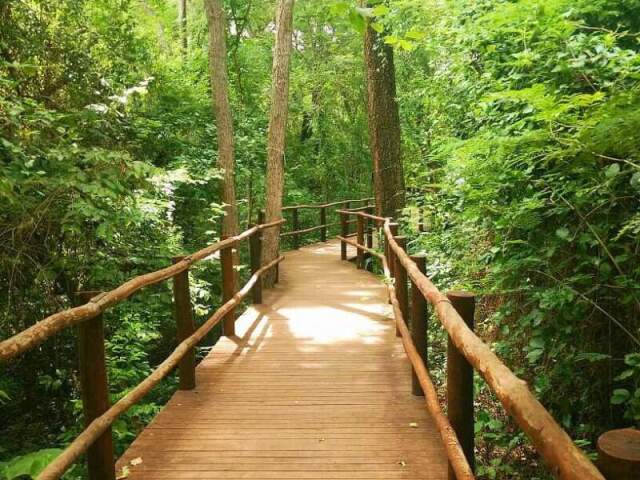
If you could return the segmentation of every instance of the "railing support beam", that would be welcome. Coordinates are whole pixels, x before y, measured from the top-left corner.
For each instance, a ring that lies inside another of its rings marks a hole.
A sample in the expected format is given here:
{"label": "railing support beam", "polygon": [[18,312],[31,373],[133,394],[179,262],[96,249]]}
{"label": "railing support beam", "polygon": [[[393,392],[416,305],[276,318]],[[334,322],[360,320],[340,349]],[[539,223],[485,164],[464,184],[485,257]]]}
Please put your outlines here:
{"label": "railing support beam", "polygon": [[326,211],[326,207],[322,206],[324,207],[320,207],[320,225],[324,226],[320,229],[320,241],[322,242],[326,242],[327,240],[327,224]]}
{"label": "railing support beam", "polygon": [[[250,252],[250,266],[252,275],[256,273],[261,268],[262,260],[262,231],[260,230],[251,237],[249,242]],[[253,304],[262,304],[262,280],[259,278],[252,290],[252,298]],[[258,214],[258,225],[263,224],[265,220],[263,211]]]}
{"label": "railing support beam", "polygon": [[[371,218],[366,218],[365,228],[366,238],[366,245],[369,249],[373,249],[373,230],[374,232],[373,222]],[[371,206],[367,208],[366,212],[373,215],[373,207]],[[369,261],[368,268],[369,271],[373,271],[373,262]],[[371,254],[367,253],[365,259],[371,259]]]}
{"label": "railing support beam", "polygon": [[[395,265],[393,275],[394,273],[395,287],[396,295],[399,303],[403,318],[408,319],[409,317],[408,291],[407,284],[407,273],[398,256],[394,256]],[[398,236],[393,238],[403,250],[406,250],[406,237],[402,236]],[[400,331],[396,326],[396,336],[398,337],[402,336]]]}
{"label": "railing support beam", "polygon": [[[364,218],[361,216],[357,216],[357,243],[360,245],[364,245]],[[357,252],[357,269],[364,269],[365,263],[365,258],[364,251],[358,247]]]}
{"label": "railing support beam", "polygon": [[[293,231],[296,231],[300,229],[299,226],[299,221],[298,210],[299,209],[296,208],[292,209],[292,225]],[[300,243],[300,234],[296,232],[293,236],[293,249],[295,250],[299,249]]]}
{"label": "railing support beam", "polygon": [[[447,354],[447,397],[449,421],[457,436],[471,469],[475,471],[474,411],[473,368],[449,338]],[[470,329],[474,330],[475,297],[469,292],[449,292],[447,296],[451,303]],[[449,480],[456,480],[455,474],[449,464]]]}
{"label": "railing support beam", "polygon": [[[427,314],[427,303],[422,293],[412,280],[411,283],[411,332],[413,342],[425,365],[428,367],[427,351],[427,335],[428,331]],[[424,393],[414,369],[412,371],[412,393],[416,396],[424,396]],[[415,255],[411,257],[419,269],[421,273],[426,274],[426,260],[424,256]]]}
{"label": "railing support beam", "polygon": [[[341,236],[345,239],[348,235],[348,218],[347,213],[339,212],[340,220],[340,226]],[[347,260],[347,244],[345,241],[341,241],[341,260]]]}
{"label": "railing support beam", "polygon": [[[233,251],[235,244],[220,250],[220,256],[222,276],[222,297],[223,304],[231,300],[235,293],[235,272],[233,258]],[[235,308],[233,308],[225,315],[223,323],[223,334],[228,337],[235,336],[235,323],[236,315]]]}
{"label": "railing support beam", "polygon": [[[99,315],[78,324],[78,352],[80,381],[85,427],[108,410],[110,406],[106,362],[103,315]],[[88,449],[87,454],[88,476],[90,480],[115,480],[115,467],[112,432],[110,426]],[[80,292],[77,299],[84,304],[88,302],[100,292]]]}
{"label": "railing support beam", "polygon": [[[195,330],[189,286],[189,270],[184,270],[173,277],[174,311],[174,315],[177,327],[177,341],[179,343],[192,335]],[[182,359],[179,365],[179,390],[189,390],[194,389],[196,385],[195,378],[195,352],[192,348],[189,353]],[[172,263],[175,264],[183,260],[186,257],[180,256],[172,258]]]}

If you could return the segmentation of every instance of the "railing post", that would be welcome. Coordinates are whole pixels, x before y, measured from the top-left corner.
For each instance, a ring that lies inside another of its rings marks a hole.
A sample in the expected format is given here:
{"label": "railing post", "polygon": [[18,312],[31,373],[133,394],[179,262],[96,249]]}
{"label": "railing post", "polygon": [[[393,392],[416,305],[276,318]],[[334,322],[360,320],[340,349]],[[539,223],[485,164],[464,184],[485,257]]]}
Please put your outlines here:
{"label": "railing post", "polygon": [[[358,245],[364,245],[365,240],[364,239],[364,219],[361,215],[357,215],[357,241]],[[364,256],[364,252],[361,248],[357,248],[357,269],[363,269],[365,265]]]}
{"label": "railing post", "polygon": [[[220,256],[222,276],[222,284],[223,304],[231,300],[235,293],[235,271],[233,263],[233,248],[235,247],[235,243],[220,250]],[[236,314],[235,309],[232,309],[225,315],[223,323],[223,334],[228,337],[235,336],[235,316]],[[223,236],[223,240],[229,237]]]}
{"label": "railing post", "polygon": [[[348,223],[350,219],[351,218],[347,215],[346,221],[347,219],[347,224],[346,235],[348,236],[350,232],[350,224]],[[349,210],[350,208],[351,202],[347,202],[343,205],[343,209],[345,210]]]}
{"label": "railing post", "polygon": [[[78,324],[78,351],[80,382],[85,424],[86,427],[95,419],[107,411],[110,407],[106,361],[103,316],[100,315]],[[90,480],[115,480],[115,466],[112,433],[111,426],[88,449],[87,454],[88,476]],[[78,301],[87,303],[100,292],[78,292]]]}
{"label": "railing post", "polygon": [[[373,240],[371,224],[372,220],[367,217],[363,217],[364,225],[364,230],[365,240],[364,245],[371,249],[373,246]],[[364,255],[366,266],[368,271],[373,271],[373,262],[370,261],[371,254],[367,252]],[[372,213],[371,207],[370,207],[363,211],[370,214]]]}
{"label": "railing post", "polygon": [[[189,285],[189,269],[179,273],[173,277],[174,311],[174,315],[177,326],[177,341],[181,342],[193,334],[195,330],[194,320],[193,319]],[[189,353],[182,359],[179,365],[179,390],[190,390],[195,388],[195,352],[192,348]],[[175,264],[183,260],[185,256],[177,256],[171,260]]]}
{"label": "railing post", "polygon": [[424,215],[424,209],[421,207],[419,207],[418,212],[419,217],[418,218],[418,231],[421,233],[425,232]]}
{"label": "railing post", "polygon": [[607,480],[637,480],[640,476],[640,431],[633,428],[626,428],[613,430],[606,432],[599,437],[597,441],[597,447],[598,455],[597,466]]}
{"label": "railing post", "polygon": [[[340,221],[341,237],[346,238],[348,234],[348,214],[341,212],[339,212],[340,217]],[[347,260],[347,243],[343,240],[341,243],[341,260]]]}
{"label": "railing post", "polygon": [[[388,267],[392,278],[395,278],[395,254],[393,250],[389,245],[389,241],[387,238],[386,246]],[[390,223],[389,226],[392,234],[394,238],[398,235],[398,223]]]}
{"label": "railing post", "polygon": [[[262,259],[261,260],[262,242],[262,230],[258,230],[250,239],[250,257],[251,275],[255,274],[261,267]],[[262,304],[262,279],[259,278],[252,290],[252,299],[254,304]],[[262,225],[265,221],[263,212],[260,212],[258,216],[258,225]]]}
{"label": "railing post", "polygon": [[[447,355],[447,400],[449,421],[457,436],[471,469],[475,471],[474,435],[473,374],[473,368],[459,351],[449,336]],[[451,303],[470,329],[474,330],[475,297],[470,292],[449,292],[447,296]],[[449,464],[449,480],[456,480],[455,474]]]}
{"label": "railing post", "polygon": [[[427,333],[428,329],[427,320],[427,303],[422,293],[411,279],[411,330],[413,342],[424,363],[427,365]],[[418,396],[425,396],[414,370],[412,368],[412,394]],[[420,271],[426,274],[426,260],[424,256],[420,255],[416,255],[411,257]]]}
{"label": "railing post", "polygon": [[320,241],[322,242],[326,242],[327,238],[327,229],[326,208],[327,207],[323,206],[320,209],[320,224],[324,226],[320,229]]}
{"label": "railing post", "polygon": [[[399,256],[395,255],[395,265],[394,269],[395,287],[396,294],[404,320],[408,323],[409,319],[408,290],[407,285],[407,272],[400,260]],[[402,236],[394,237],[399,246],[404,250],[406,250],[406,237]],[[396,336],[400,337],[401,335],[400,331],[396,326]]]}
{"label": "railing post", "polygon": [[[293,207],[292,212],[292,225],[293,231],[295,231],[299,230],[299,224],[298,209]],[[293,235],[293,249],[297,250],[298,249],[299,249],[300,240],[299,235],[301,234],[296,233],[294,234]]]}

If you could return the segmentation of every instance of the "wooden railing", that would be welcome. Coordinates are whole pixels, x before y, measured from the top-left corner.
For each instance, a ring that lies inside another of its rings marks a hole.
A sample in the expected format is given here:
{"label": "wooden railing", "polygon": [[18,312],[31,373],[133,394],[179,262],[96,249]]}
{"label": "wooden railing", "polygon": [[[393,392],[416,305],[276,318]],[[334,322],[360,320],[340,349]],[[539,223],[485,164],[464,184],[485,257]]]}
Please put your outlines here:
{"label": "wooden railing", "polygon": [[[357,219],[357,232],[355,241],[343,234],[338,237],[342,242],[341,257],[347,260],[347,244],[357,248],[357,268],[365,268],[366,255],[380,259],[385,274],[391,281],[387,282],[389,295],[393,308],[397,330],[413,368],[412,387],[414,394],[424,393],[428,410],[434,418],[449,460],[449,480],[474,479],[473,369],[477,370],[507,411],[527,435],[554,475],[562,479],[583,480],[605,480],[600,472],[528,389],[527,384],[512,372],[473,331],[475,300],[473,295],[466,292],[451,292],[445,296],[425,275],[425,257],[409,257],[406,251],[406,238],[398,235],[398,225],[390,219],[351,210],[340,210],[341,224],[346,225],[352,215]],[[426,302],[431,305],[437,318],[448,334],[447,377],[447,416],[444,415],[427,368],[427,345]],[[372,227],[373,223],[382,229],[384,241],[384,254],[372,248]],[[410,317],[411,329],[406,326]],[[411,296],[408,288],[410,282]]]}
{"label": "wooden railing", "polygon": [[[292,241],[292,249],[298,249],[303,235],[318,231],[319,233],[319,241],[324,242],[328,239],[327,234],[330,228],[339,225],[338,221],[328,223],[327,218],[328,218],[327,211],[332,207],[341,207],[349,210],[352,204],[367,204],[359,208],[368,209],[373,208],[367,205],[374,199],[370,198],[364,198],[362,199],[337,201],[329,203],[312,205],[304,204],[284,207],[282,210],[284,214],[290,215],[290,219],[287,223],[291,225],[292,230],[281,234],[281,237],[286,238],[290,237]],[[300,210],[317,210],[318,214],[318,223],[311,226],[307,226],[301,225],[300,214]],[[329,213],[338,212],[335,211]]]}
{"label": "wooden railing", "polygon": [[[224,335],[230,336],[235,334],[235,309],[249,293],[253,293],[253,303],[262,303],[261,276],[282,261],[282,256],[264,265],[261,259],[261,240],[263,231],[283,224],[285,219],[257,225],[236,236],[224,239],[188,256],[173,258],[173,265],[157,271],[139,276],[106,293],[82,292],[78,298],[85,304],[52,315],[8,339],[0,342],[0,362],[5,362],[33,348],[62,330],[74,325],[78,325],[80,382],[86,428],[38,476],[39,480],[50,480],[59,478],[86,452],[90,480],[115,480],[115,466],[111,428],[115,420],[137,403],[178,366],[180,379],[179,388],[186,390],[195,388],[195,347],[218,323],[223,322]],[[111,407],[109,403],[109,392],[107,380],[104,329],[102,312],[121,302],[139,290],[168,279],[173,279],[174,306],[179,344],[171,354],[146,378]],[[200,326],[196,329],[193,321],[188,272],[192,265],[216,253],[220,253],[222,276],[223,305]],[[233,251],[242,240],[249,240],[251,277],[237,293]]]}
{"label": "wooden railing", "polygon": [[[46,480],[59,478],[86,452],[90,479],[114,479],[115,473],[111,426],[116,419],[138,402],[177,367],[179,371],[180,389],[195,388],[195,346],[221,321],[225,336],[235,333],[235,309],[250,292],[254,303],[262,303],[261,276],[282,261],[282,256],[264,265],[261,259],[261,239],[263,230],[284,224],[285,220],[257,225],[236,236],[222,240],[188,256],[174,258],[172,266],[134,278],[107,293],[85,292],[80,296],[84,304],[52,315],[8,339],[0,342],[0,362],[5,362],[33,348],[62,330],[74,325],[78,325],[80,378],[86,428],[37,478]],[[427,408],[434,419],[449,460],[451,480],[469,480],[474,479],[473,368],[479,372],[508,412],[531,439],[535,448],[557,476],[564,479],[588,480],[604,478],[531,393],[524,382],[516,377],[473,331],[475,297],[465,292],[441,293],[425,275],[425,257],[408,257],[405,238],[398,235],[398,225],[389,219],[373,215],[369,204],[349,210],[352,203],[368,202],[370,198],[317,205],[300,205],[283,208],[287,212],[296,212],[301,209],[318,209],[320,225],[303,229],[294,223],[293,231],[281,234],[295,238],[294,248],[299,246],[300,235],[320,229],[320,240],[326,240],[327,229],[337,224],[327,223],[327,208],[340,205],[347,208],[336,210],[340,218],[341,259],[347,260],[347,244],[356,247],[358,268],[366,268],[368,258],[378,258],[386,275],[393,281],[387,283],[390,302],[393,307],[397,330],[412,366],[412,392],[425,397]],[[109,405],[102,313],[142,288],[173,278],[173,290],[179,345],[149,376],[113,405]],[[223,305],[196,330],[192,316],[188,272],[192,265],[210,256],[219,251],[222,270]],[[428,301],[449,336],[447,367],[447,416],[443,412],[427,368],[426,322]],[[249,240],[251,277],[237,293],[232,251],[243,240]],[[373,248],[375,227],[381,228],[385,240],[383,253]],[[348,227],[356,223],[355,241]]]}

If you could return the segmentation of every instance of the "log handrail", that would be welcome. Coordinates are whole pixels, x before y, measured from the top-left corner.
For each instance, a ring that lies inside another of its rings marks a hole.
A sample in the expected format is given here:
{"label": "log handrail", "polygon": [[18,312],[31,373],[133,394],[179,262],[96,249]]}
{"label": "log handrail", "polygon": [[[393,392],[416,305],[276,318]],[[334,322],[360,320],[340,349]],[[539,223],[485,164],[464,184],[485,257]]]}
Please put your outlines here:
{"label": "log handrail", "polygon": [[353,215],[373,220],[381,224],[385,222],[388,219],[385,217],[379,216],[360,211],[360,209],[343,209],[339,210],[335,210],[340,214]]}
{"label": "log handrail", "polygon": [[182,358],[186,356],[211,330],[215,326],[249,294],[263,273],[279,264],[285,257],[280,257],[261,267],[235,295],[221,307],[189,337],[182,341],[166,359],[148,376],[128,393],[100,416],[94,419],[73,442],[68,445],[61,454],[54,459],[38,476],[37,480],[56,480],[61,477],[94,442],[112,425],[115,420],[143,398],[178,365]]}
{"label": "log handrail", "polygon": [[153,272],[140,275],[122,284],[111,291],[98,295],[83,305],[61,311],[49,316],[37,323],[5,340],[0,343],[0,363],[5,362],[35,347],[62,330],[69,327],[98,316],[110,307],[121,302],[142,288],[164,281],[186,270],[192,265],[210,256],[221,249],[229,247],[249,238],[260,231],[282,225],[286,221],[282,219],[276,221],[252,227],[238,235],[212,244],[186,257],[182,260],[168,267]]}
{"label": "log handrail", "polygon": [[[293,230],[280,233],[281,238],[293,238],[293,248],[298,249],[300,245],[300,237],[305,234],[320,231],[320,241],[324,242],[327,238],[327,230],[340,224],[340,222],[327,222],[327,208],[335,206],[348,206],[352,203],[366,203],[366,205],[348,210],[351,211],[359,211],[371,209],[373,207],[369,204],[374,198],[363,198],[361,199],[337,201],[323,204],[304,204],[287,206],[282,208],[282,212],[291,212],[292,216],[291,223]],[[303,209],[315,209],[320,211],[319,224],[303,228],[299,228],[299,219],[298,212]],[[340,214],[343,210],[336,209],[334,212]],[[355,219],[346,223],[350,224],[356,223]]]}
{"label": "log handrail", "polygon": [[603,476],[586,456],[583,451],[576,446],[568,435],[530,391],[525,381],[518,378],[476,334],[471,331],[449,300],[417,267],[413,261],[394,239],[387,220],[384,225],[384,233],[390,247],[422,294],[431,304],[435,310],[436,316],[447,332],[457,348],[474,368],[483,378],[508,412],[532,441],[536,449],[555,474],[564,479],[581,480],[594,479],[603,480]]}
{"label": "log handrail", "polygon": [[[340,214],[347,218],[352,215],[370,219],[382,225],[387,247],[387,255],[396,257],[409,278],[434,309],[436,317],[445,329],[456,348],[482,377],[506,410],[531,440],[534,446],[556,477],[568,480],[604,480],[603,476],[580,448],[576,446],[568,435],[530,391],[525,381],[517,377],[467,325],[447,296],[443,294],[419,268],[407,253],[396,241],[391,226],[391,219],[351,210],[340,210]],[[395,295],[395,287],[390,284],[389,291],[397,326],[401,334],[403,343],[425,393],[429,397],[429,380],[424,383],[420,376],[428,373],[423,363],[414,360],[415,355],[409,353],[412,344]],[[354,246],[359,251],[366,252],[380,259],[386,276],[390,274],[386,255],[344,236],[338,236],[342,243]],[[451,466],[455,469],[454,451],[450,452],[447,440],[443,438]],[[442,436],[447,426],[440,424],[437,415],[432,412]]]}
{"label": "log handrail", "polygon": [[287,206],[282,208],[282,211],[287,211],[297,209],[315,209],[326,208],[338,205],[342,205],[350,203],[355,203],[368,202],[374,200],[371,196],[370,198],[364,198],[358,199],[337,201],[323,204],[303,204]]}

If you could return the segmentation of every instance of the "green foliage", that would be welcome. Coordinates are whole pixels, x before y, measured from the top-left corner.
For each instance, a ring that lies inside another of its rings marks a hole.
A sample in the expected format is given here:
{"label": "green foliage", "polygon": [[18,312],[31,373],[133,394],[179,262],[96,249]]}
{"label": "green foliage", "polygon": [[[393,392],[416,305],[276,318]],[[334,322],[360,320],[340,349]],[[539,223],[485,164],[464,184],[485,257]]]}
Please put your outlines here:
{"label": "green foliage", "polygon": [[[640,8],[631,0],[505,0],[459,1],[389,0],[361,4],[349,1],[299,2],[296,8],[284,203],[308,203],[370,195],[370,177],[361,35],[368,24],[394,47],[403,135],[403,158],[411,204],[404,214],[404,228],[412,237],[409,248],[429,254],[428,273],[442,289],[464,287],[481,293],[478,331],[517,374],[527,380],[536,394],[575,439],[588,449],[602,430],[640,422],[640,323],[639,205],[640,191]],[[189,52],[182,56],[172,0],[67,0],[56,2],[8,0],[0,6],[0,228],[0,283],[0,338],[6,338],[55,311],[71,306],[78,289],[108,289],[135,275],[167,265],[172,256],[195,250],[216,238],[221,214],[215,125],[211,114],[206,22],[201,1],[189,4]],[[3,430],[0,434],[0,457],[27,469],[36,464],[42,448],[67,444],[78,432],[81,417],[73,332],[68,330],[0,373]],[[229,2],[224,3],[233,28],[228,31],[228,66],[235,133],[238,195],[242,227],[252,221],[263,202],[273,29],[273,1]],[[117,400],[149,373],[175,345],[169,284],[150,288],[106,314],[111,400]],[[477,381],[479,472],[483,478],[545,478],[530,446],[481,381]],[[172,377],[114,425],[117,451],[121,452],[170,395],[176,383]],[[193,302],[199,320],[219,303],[219,267],[213,261],[191,271]],[[443,382],[444,334],[430,331],[435,380]],[[416,232],[418,206],[426,213],[427,233]],[[301,212],[301,228],[316,224],[315,211]]]}
{"label": "green foliage", "polygon": [[58,449],[44,449],[22,456],[18,457],[8,462],[0,463],[0,477],[4,480],[13,480],[27,477],[31,479],[36,477],[46,466],[49,463],[57,457],[62,451]]}
{"label": "green foliage", "polygon": [[[434,278],[443,288],[466,287],[483,295],[481,332],[514,371],[529,381],[536,394],[573,437],[592,445],[598,434],[617,425],[637,424],[637,372],[617,359],[638,353],[640,281],[638,257],[638,211],[640,78],[639,27],[625,16],[639,8],[626,1],[601,1],[596,9],[592,2],[487,0],[480,2],[428,2],[422,7],[411,1],[394,2],[395,8],[404,9],[404,23],[431,25],[422,47],[398,65],[403,132],[413,201],[427,210],[427,232],[413,242],[414,248],[427,250]],[[483,457],[483,475],[499,478],[530,478],[531,473],[500,471],[489,455]],[[520,450],[484,434],[483,450],[490,444],[516,459]],[[494,419],[505,415],[488,401],[484,406]]]}

